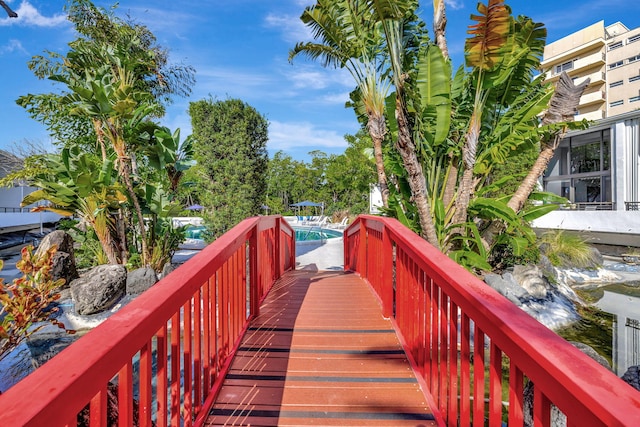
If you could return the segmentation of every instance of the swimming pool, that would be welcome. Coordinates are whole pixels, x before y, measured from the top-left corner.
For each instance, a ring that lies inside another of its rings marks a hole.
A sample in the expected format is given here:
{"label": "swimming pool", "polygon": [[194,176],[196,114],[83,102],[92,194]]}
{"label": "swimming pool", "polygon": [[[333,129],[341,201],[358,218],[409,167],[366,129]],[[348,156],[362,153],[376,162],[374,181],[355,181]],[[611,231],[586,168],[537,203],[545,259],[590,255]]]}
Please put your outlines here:
{"label": "swimming pool", "polygon": [[204,240],[204,235],[203,235],[206,230],[206,226],[188,226],[188,227],[184,232],[186,238],[189,239],[197,239]]}
{"label": "swimming pool", "polygon": [[296,235],[296,242],[307,241],[320,241],[328,239],[337,238],[344,236],[340,231],[322,228],[314,227],[293,227]]}
{"label": "swimming pool", "polygon": [[[300,242],[305,241],[320,241],[328,239],[343,237],[343,233],[339,231],[330,229],[315,227],[294,227],[296,241]],[[206,231],[206,226],[189,226],[184,232],[186,238],[200,240],[204,241],[204,234]]]}

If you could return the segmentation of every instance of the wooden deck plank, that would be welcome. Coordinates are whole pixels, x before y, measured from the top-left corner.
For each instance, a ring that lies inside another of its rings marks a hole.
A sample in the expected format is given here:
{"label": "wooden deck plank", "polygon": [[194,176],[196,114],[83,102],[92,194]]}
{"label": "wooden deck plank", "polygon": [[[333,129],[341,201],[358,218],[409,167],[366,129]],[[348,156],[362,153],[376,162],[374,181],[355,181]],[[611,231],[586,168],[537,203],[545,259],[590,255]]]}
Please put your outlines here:
{"label": "wooden deck plank", "polygon": [[382,318],[380,307],[368,286],[355,275],[338,272],[297,271],[289,273],[273,288],[244,338],[207,421],[208,426],[230,425],[273,426],[280,425],[369,426],[431,426],[436,424],[390,322]]}

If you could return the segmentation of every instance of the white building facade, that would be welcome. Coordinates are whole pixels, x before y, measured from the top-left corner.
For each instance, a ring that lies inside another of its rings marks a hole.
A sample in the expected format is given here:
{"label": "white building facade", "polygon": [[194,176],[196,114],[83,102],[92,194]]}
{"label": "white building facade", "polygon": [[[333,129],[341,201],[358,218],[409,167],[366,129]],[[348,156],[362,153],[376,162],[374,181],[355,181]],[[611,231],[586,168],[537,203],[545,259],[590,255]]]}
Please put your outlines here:
{"label": "white building facade", "polygon": [[612,241],[602,243],[640,246],[640,110],[627,113],[601,120],[586,130],[570,132],[561,142],[543,178],[543,186],[545,190],[567,198],[569,202],[560,209],[534,221],[534,227],[545,229],[558,229],[610,233]]}

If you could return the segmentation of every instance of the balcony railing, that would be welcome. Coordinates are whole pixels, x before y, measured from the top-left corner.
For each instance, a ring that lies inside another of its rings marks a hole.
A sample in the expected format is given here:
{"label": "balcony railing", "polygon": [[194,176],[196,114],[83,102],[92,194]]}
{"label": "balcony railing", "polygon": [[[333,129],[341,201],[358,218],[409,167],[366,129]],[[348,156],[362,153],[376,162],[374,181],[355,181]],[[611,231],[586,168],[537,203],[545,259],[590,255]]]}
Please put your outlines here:
{"label": "balcony railing", "polygon": [[575,203],[560,204],[558,209],[565,210],[596,211],[603,211],[601,210],[609,211],[616,210],[616,202],[577,202]]}
{"label": "balcony railing", "polygon": [[116,396],[120,426],[132,426],[135,412],[140,426],[183,426],[202,425],[206,411],[221,384],[235,350],[251,318],[257,315],[259,303],[283,272],[295,267],[295,233],[282,217],[272,216],[246,219],[203,250],[182,267],[177,269],[100,325],[0,396],[0,426],[76,426],[77,415],[87,406],[91,426],[106,426],[111,397]]}
{"label": "balcony railing", "polygon": [[632,201],[634,202],[625,202],[625,210],[630,211],[639,211],[640,209],[640,202],[636,201]]}
{"label": "balcony railing", "polygon": [[[640,393],[524,312],[415,234],[409,232],[395,220],[369,216],[358,218],[345,232],[345,268],[356,272],[368,282],[379,296],[384,315],[392,318],[407,354],[426,391],[432,396],[431,406],[439,409],[448,426],[500,426],[506,421],[511,426],[522,426],[524,418],[534,426],[551,426],[552,404],[567,416],[567,426],[625,426],[640,425]],[[525,399],[525,388],[531,391],[532,399]]]}

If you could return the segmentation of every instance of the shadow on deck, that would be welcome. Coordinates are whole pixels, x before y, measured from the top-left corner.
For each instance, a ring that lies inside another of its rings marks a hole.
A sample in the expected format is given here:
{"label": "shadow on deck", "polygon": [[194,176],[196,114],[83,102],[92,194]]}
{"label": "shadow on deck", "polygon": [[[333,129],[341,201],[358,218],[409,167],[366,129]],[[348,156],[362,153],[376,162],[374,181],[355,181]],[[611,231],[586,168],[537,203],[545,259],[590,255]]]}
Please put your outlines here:
{"label": "shadow on deck", "polygon": [[205,425],[368,425],[421,426],[436,425],[434,419],[390,321],[383,318],[378,301],[367,284],[355,274],[330,271],[319,272],[309,269],[287,273],[272,289],[260,309],[260,315],[253,321],[244,338]]}

